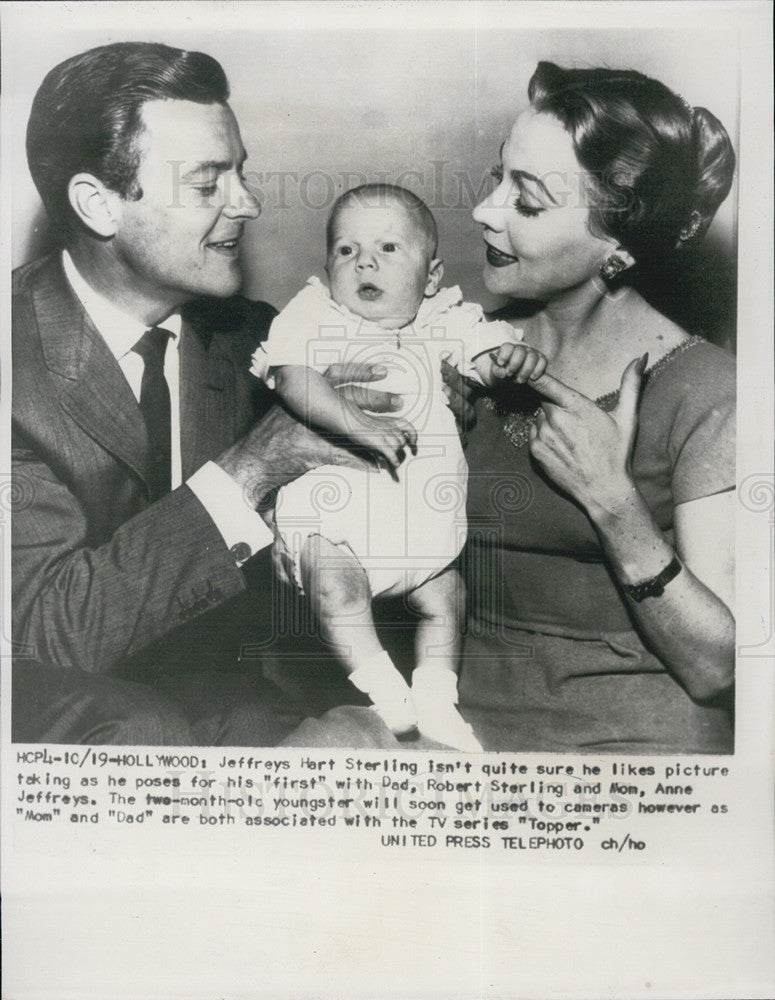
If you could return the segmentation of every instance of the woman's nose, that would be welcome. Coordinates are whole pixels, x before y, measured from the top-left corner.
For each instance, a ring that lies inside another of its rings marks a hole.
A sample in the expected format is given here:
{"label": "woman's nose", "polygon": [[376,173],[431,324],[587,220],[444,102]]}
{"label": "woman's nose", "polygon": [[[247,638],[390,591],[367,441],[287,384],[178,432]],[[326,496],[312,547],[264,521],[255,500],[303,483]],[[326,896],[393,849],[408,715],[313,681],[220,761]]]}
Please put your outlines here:
{"label": "woman's nose", "polygon": [[503,208],[498,195],[499,187],[493,192],[480,202],[473,210],[473,217],[474,221],[485,226],[490,229],[498,230],[503,228]]}

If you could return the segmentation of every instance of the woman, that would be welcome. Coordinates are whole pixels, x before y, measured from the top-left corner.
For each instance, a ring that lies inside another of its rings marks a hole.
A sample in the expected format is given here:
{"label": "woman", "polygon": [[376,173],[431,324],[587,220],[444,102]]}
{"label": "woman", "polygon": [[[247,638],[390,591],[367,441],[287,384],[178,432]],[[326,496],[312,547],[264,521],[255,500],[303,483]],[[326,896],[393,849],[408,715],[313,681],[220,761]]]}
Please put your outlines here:
{"label": "woman", "polygon": [[532,385],[482,400],[468,446],[470,539],[465,560],[471,610],[460,684],[460,707],[486,749],[657,752],[730,752],[732,748],[731,692],[733,680],[734,362],[725,352],[687,334],[647,304],[626,279],[697,243],[730,188],[735,156],[721,123],[703,108],[692,109],[667,87],[638,73],[607,70],[566,70],[541,62],[529,85],[530,107],[518,117],[503,147],[497,186],[473,214],[484,229],[487,288],[516,300],[502,315],[523,328],[526,341],[548,357],[548,373]]}

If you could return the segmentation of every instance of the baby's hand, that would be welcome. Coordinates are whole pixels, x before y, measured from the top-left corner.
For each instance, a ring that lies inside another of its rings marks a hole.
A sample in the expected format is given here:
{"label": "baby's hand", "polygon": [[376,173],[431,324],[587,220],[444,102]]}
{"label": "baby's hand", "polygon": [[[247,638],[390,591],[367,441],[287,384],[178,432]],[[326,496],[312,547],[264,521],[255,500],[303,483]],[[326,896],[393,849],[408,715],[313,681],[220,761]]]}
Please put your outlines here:
{"label": "baby's hand", "polygon": [[348,414],[348,435],[354,443],[369,450],[387,462],[389,471],[397,469],[405,458],[405,453],[407,446],[415,455],[417,450],[417,433],[413,425],[403,418],[389,415],[379,416],[362,412],[356,407],[352,407]]}
{"label": "baby's hand", "polygon": [[544,372],[547,366],[547,359],[541,352],[523,343],[503,343],[491,356],[492,360],[491,374],[496,379],[510,378],[518,383],[522,383],[539,378]]}

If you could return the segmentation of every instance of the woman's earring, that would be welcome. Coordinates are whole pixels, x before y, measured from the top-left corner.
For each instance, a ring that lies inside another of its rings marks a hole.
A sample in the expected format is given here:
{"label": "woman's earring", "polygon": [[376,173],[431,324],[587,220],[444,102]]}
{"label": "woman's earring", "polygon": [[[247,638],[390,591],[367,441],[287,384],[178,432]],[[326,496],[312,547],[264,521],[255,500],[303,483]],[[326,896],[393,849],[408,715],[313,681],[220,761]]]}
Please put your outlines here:
{"label": "woman's earring", "polygon": [[701,215],[697,210],[693,210],[691,214],[689,223],[681,231],[679,235],[679,242],[684,243],[690,241],[694,238],[699,230],[703,220]]}
{"label": "woman's earring", "polygon": [[628,268],[628,264],[622,257],[615,253],[607,257],[605,261],[601,264],[599,272],[601,277],[606,283],[613,283],[619,275]]}

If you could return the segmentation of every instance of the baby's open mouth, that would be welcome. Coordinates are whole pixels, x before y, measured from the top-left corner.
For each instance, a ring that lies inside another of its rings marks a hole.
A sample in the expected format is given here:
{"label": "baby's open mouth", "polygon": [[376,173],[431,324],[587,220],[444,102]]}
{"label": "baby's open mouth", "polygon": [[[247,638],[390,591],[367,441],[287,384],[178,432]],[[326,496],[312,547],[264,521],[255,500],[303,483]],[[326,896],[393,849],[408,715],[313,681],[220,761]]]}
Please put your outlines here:
{"label": "baby's open mouth", "polygon": [[370,283],[364,283],[358,287],[357,293],[360,298],[367,301],[376,301],[384,292],[376,286]]}

